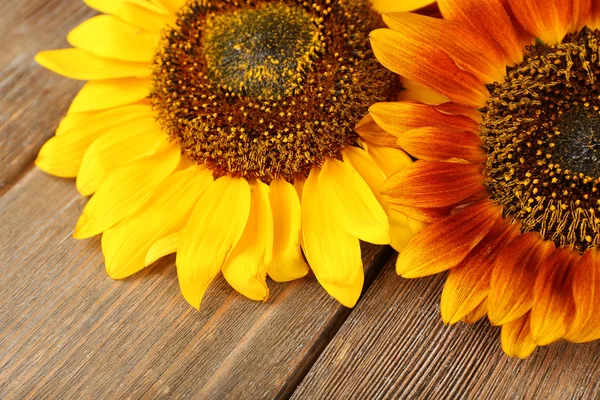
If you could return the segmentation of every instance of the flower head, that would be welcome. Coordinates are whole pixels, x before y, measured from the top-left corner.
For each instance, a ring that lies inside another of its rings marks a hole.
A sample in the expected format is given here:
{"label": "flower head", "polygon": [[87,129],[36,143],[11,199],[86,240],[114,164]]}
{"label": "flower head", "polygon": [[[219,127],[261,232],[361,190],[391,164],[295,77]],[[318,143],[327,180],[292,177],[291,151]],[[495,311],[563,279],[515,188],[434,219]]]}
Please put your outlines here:
{"label": "flower head", "polygon": [[381,190],[394,209],[431,224],[413,239],[397,259],[397,272],[404,277],[413,278],[449,271],[441,302],[442,319],[447,323],[474,322],[487,315],[493,324],[502,326],[502,348],[511,356],[526,357],[537,347],[563,338],[577,343],[600,339],[600,119],[600,33],[597,22],[600,12],[590,1],[440,0],[443,21],[402,12],[383,15],[388,28],[374,31],[371,35],[375,55],[387,68],[409,79],[408,86],[419,87],[418,100],[377,104],[370,108],[370,119],[385,131],[379,136],[397,144],[419,161],[391,176]]}
{"label": "flower head", "polygon": [[[403,151],[364,140],[353,129],[372,103],[393,100],[399,87],[394,74],[378,64],[369,45],[368,32],[383,25],[380,17],[367,1],[252,1],[205,0],[115,1],[86,0],[89,5],[103,13],[81,24],[67,36],[73,48],[38,53],[36,60],[49,69],[70,78],[87,80],[53,137],[42,148],[36,162],[41,169],[58,176],[77,178],[77,187],[82,195],[92,195],[75,228],[75,238],[85,238],[101,234],[108,275],[117,279],[128,277],[168,253],[175,253],[181,291],[189,303],[198,308],[208,285],[221,272],[234,289],[253,300],[268,299],[267,275],[277,281],[288,281],[307,275],[310,266],[323,287],[346,307],[356,304],[364,281],[359,240],[401,247],[419,227],[402,214],[391,211],[377,192],[390,171],[412,163]],[[390,230],[389,217],[396,222]]]}

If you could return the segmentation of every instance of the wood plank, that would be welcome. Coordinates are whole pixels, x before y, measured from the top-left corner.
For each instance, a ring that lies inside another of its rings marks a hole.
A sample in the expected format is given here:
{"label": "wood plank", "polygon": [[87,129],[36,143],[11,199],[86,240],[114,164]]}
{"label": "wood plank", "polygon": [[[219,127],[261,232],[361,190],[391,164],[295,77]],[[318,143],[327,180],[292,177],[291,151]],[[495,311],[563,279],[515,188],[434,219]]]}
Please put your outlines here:
{"label": "wood plank", "polygon": [[294,394],[293,399],[407,398],[440,399],[598,399],[600,395],[600,341],[578,345],[562,342],[538,350],[526,361],[505,357],[501,351],[498,328],[490,327],[488,321],[481,321],[473,326],[462,325],[451,327],[443,326],[439,316],[439,299],[443,285],[443,276],[417,280],[403,280],[396,275],[391,262],[377,278],[362,301],[346,321]]}
{"label": "wood plank", "polygon": [[[271,284],[271,299],[266,303],[253,302],[236,293],[221,278],[209,289],[200,313],[188,306],[179,292],[173,258],[167,259],[129,279],[117,282],[106,277],[98,239],[78,241],[70,237],[75,222],[85,203],[76,192],[73,181],[53,178],[34,168],[0,199],[0,219],[2,223],[0,240],[0,398],[117,398],[192,397],[209,398],[233,397],[268,398],[288,392],[298,383],[307,361],[314,359],[327,338],[340,326],[348,311],[328,296],[312,276],[290,284]],[[385,247],[365,246],[363,251],[370,278],[392,253]]]}
{"label": "wood plank", "polygon": [[80,0],[3,0],[0,4],[0,36],[2,43],[2,51],[0,55],[0,150],[0,191],[4,191],[20,176],[35,157],[40,147],[53,133],[59,121],[82,83],[64,78],[50,72],[37,65],[33,59],[37,51],[68,47],[65,36],[75,26],[95,13]]}

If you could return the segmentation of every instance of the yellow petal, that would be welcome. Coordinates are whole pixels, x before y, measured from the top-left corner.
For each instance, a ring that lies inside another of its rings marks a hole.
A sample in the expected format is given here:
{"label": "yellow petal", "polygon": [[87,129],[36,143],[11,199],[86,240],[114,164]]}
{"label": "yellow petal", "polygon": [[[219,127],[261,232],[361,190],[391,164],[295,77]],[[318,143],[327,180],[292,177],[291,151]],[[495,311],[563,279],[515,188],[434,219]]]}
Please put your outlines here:
{"label": "yellow petal", "polygon": [[373,144],[369,144],[367,150],[370,155],[387,177],[391,176],[396,172],[413,164],[412,160],[404,151],[388,147],[385,147]]}
{"label": "yellow petal", "polygon": [[67,37],[68,42],[73,46],[97,56],[126,61],[150,63],[155,53],[160,39],[160,34],[147,31],[134,27],[111,15],[99,15],[85,21],[70,32]]}
{"label": "yellow petal", "polygon": [[97,192],[86,205],[77,223],[74,234],[74,238],[84,238],[96,235],[110,228],[137,210],[149,196],[154,188],[173,172],[180,160],[180,152],[176,146],[167,143],[165,138],[165,144],[158,148],[156,153],[138,158],[126,164],[113,173],[101,186]]}
{"label": "yellow petal", "polygon": [[74,129],[82,126],[88,119],[97,114],[97,112],[74,112],[72,113],[68,113],[60,122],[55,132],[57,136],[70,131]]}
{"label": "yellow petal", "polygon": [[164,7],[174,14],[175,13],[186,3],[186,0],[155,0],[159,3]]}
{"label": "yellow petal", "polygon": [[39,52],[35,57],[35,60],[44,67],[58,74],[72,79],[85,80],[98,80],[131,77],[148,77],[151,73],[150,63],[143,63],[123,61],[99,57],[76,48],[63,49],[46,51]]}
{"label": "yellow petal", "polygon": [[184,231],[178,231],[167,236],[157,241],[151,246],[146,255],[144,265],[146,267],[157,261],[159,259],[165,256],[176,252],[179,243],[182,235]]}
{"label": "yellow petal", "polygon": [[283,179],[279,178],[274,180],[270,186],[270,202],[273,215],[274,239],[272,260],[268,267],[267,272],[272,279],[277,282],[286,282],[300,278],[306,275],[309,270],[308,266],[304,260],[301,251],[300,243],[301,227],[301,206],[299,198],[293,185],[287,182]]}
{"label": "yellow petal", "polygon": [[360,174],[371,189],[384,209],[388,217],[390,229],[391,246],[399,252],[414,236],[418,231],[411,226],[412,220],[399,212],[392,210],[380,193],[380,189],[386,179],[385,175],[378,166],[370,155],[365,150],[355,147],[349,147],[343,150],[344,161],[352,164]]}
{"label": "yellow petal", "polygon": [[122,279],[142,269],[147,265],[146,260],[152,248],[151,258],[164,255],[165,250],[165,242],[161,242],[161,247],[153,246],[162,239],[167,238],[172,241],[171,235],[184,229],[194,207],[212,180],[212,175],[207,169],[197,166],[193,166],[182,171],[174,173],[157,186],[149,197],[139,209],[105,232],[102,237],[102,246],[108,275],[114,279]]}
{"label": "yellow petal", "polygon": [[87,82],[75,97],[69,109],[69,113],[84,112],[100,110],[127,105],[138,101],[148,97],[151,84],[151,78],[122,78],[120,79],[98,80]]}
{"label": "yellow petal", "polygon": [[113,15],[135,27],[145,29],[159,34],[163,28],[169,23],[173,23],[175,19],[174,15],[167,15],[160,12],[158,8],[149,2],[145,1],[117,0],[83,0],[88,6],[103,13]]}
{"label": "yellow petal", "polygon": [[258,180],[251,185],[251,210],[243,234],[227,258],[222,268],[222,274],[233,288],[250,299],[260,301],[266,300],[270,294],[266,281],[267,267],[271,260],[273,248],[273,218],[269,198],[269,186]]}
{"label": "yellow petal", "polygon": [[400,0],[402,1],[394,0],[372,0],[373,7],[377,12],[382,13],[396,12],[413,11],[427,6],[435,3],[435,1],[429,0]]}
{"label": "yellow petal", "polygon": [[302,199],[302,229],[304,250],[310,266],[318,280],[328,293],[346,307],[353,307],[360,296],[364,281],[364,275],[360,247],[358,239],[350,234],[336,222],[330,211],[330,207],[324,204],[320,191],[319,179],[319,168],[313,168],[304,184]]}
{"label": "yellow petal", "polygon": [[112,173],[123,165],[137,157],[153,152],[155,143],[166,138],[166,134],[161,132],[157,122],[153,119],[140,119],[114,127],[107,132],[91,144],[84,155],[78,174],[76,184],[78,191],[84,196],[88,196],[97,191],[100,186]]}
{"label": "yellow petal", "polygon": [[520,318],[502,326],[501,338],[502,348],[505,353],[510,357],[517,357],[521,359],[525,359],[531,355],[537,346],[532,337],[530,327],[530,317],[528,313]]}
{"label": "yellow petal", "polygon": [[59,128],[61,128],[60,134],[50,139],[41,149],[35,162],[38,167],[49,174],[62,177],[73,177],[77,176],[84,154],[90,145],[113,127],[148,116],[152,116],[152,109],[148,106],[137,105],[117,108],[101,112],[85,118],[80,116],[74,117],[67,116]]}
{"label": "yellow petal", "polygon": [[389,222],[383,208],[363,178],[350,163],[343,162],[332,158],[327,158],[319,175],[319,191],[322,203],[329,207],[331,214],[335,221],[353,236],[368,242],[378,244],[390,244]]}
{"label": "yellow petal", "polygon": [[223,176],[211,184],[196,206],[184,231],[178,248],[176,261],[180,288],[184,297],[191,305],[199,310],[202,297],[209,285],[221,269],[226,257],[240,239],[248,220],[251,204],[251,189],[246,179]]}
{"label": "yellow petal", "polygon": [[398,94],[399,99],[405,101],[418,101],[427,104],[436,105],[450,101],[447,97],[441,95],[429,88],[413,80],[401,77],[402,91]]}

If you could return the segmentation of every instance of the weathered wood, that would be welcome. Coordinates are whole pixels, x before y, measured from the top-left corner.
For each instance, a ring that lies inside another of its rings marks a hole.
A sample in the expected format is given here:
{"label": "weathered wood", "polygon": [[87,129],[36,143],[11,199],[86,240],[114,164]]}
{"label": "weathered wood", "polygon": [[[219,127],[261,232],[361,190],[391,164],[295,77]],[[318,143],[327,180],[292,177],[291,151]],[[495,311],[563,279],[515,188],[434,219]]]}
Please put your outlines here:
{"label": "weathered wood", "polygon": [[[223,279],[218,280],[207,293],[200,312],[195,311],[183,299],[179,292],[173,258],[167,259],[131,278],[118,282],[106,277],[98,239],[78,241],[70,237],[75,222],[85,203],[76,192],[73,181],[54,178],[34,169],[16,184],[0,201],[2,227],[0,267],[0,398],[75,398],[86,397],[123,398],[180,397],[186,395],[213,398],[247,396],[253,398],[269,398],[297,384],[297,373],[323,344],[322,339],[341,324],[349,312],[328,296],[312,276],[290,284],[271,284],[271,299],[266,303],[251,302],[232,290]],[[390,251],[383,247],[364,246],[365,264],[372,275],[381,258],[390,256]]]}
{"label": "weathered wood", "polygon": [[377,278],[360,304],[345,322],[294,394],[294,398],[351,399],[369,398],[478,399],[592,399],[600,396],[600,342],[576,345],[563,342],[539,349],[526,362],[506,357],[500,349],[499,329],[490,326],[486,319],[472,326],[464,325],[445,327],[440,320],[438,303],[444,279],[440,276],[418,280],[403,280],[396,275],[391,262]]}
{"label": "weathered wood", "polygon": [[7,186],[16,181],[26,168],[34,159],[40,147],[53,133],[61,117],[67,110],[71,100],[81,86],[81,82],[66,79],[45,70],[36,64],[33,58],[37,51],[68,47],[65,36],[75,26],[95,13],[80,0],[2,0],[0,4],[0,39],[1,43],[0,62],[0,160],[0,191],[5,191]]}

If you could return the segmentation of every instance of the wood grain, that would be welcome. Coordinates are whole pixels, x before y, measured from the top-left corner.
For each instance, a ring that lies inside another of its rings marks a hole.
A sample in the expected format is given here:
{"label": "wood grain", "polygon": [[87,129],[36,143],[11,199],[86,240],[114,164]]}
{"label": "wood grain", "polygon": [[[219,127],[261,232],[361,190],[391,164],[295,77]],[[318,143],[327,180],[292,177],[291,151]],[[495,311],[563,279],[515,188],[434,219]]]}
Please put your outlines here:
{"label": "wood grain", "polygon": [[500,348],[499,329],[490,326],[486,319],[474,325],[444,326],[440,320],[438,303],[444,279],[440,276],[417,280],[403,280],[396,275],[391,262],[376,279],[366,296],[345,322],[294,394],[294,398],[328,399],[387,398],[463,399],[597,399],[600,395],[600,341],[577,345],[563,342],[539,349],[526,361],[505,357]]}
{"label": "wood grain", "polygon": [[[192,396],[203,398],[241,397],[270,398],[289,391],[287,385],[295,386],[302,377],[297,375],[326,343],[323,339],[338,327],[349,311],[329,297],[312,276],[290,284],[271,284],[271,299],[266,303],[253,302],[236,293],[220,278],[207,293],[200,312],[190,308],[180,295],[172,257],[129,279],[117,282],[106,277],[98,239],[78,241],[69,237],[85,202],[75,191],[73,180],[55,179],[35,169],[29,173],[0,200],[2,226],[0,268],[0,398],[90,398],[100,395],[105,398],[143,398]],[[382,247],[364,246],[364,261],[371,276],[390,252]]]}
{"label": "wood grain", "polygon": [[68,32],[82,21],[96,13],[79,0],[2,0],[0,4],[0,40],[1,44],[0,61],[0,160],[0,191],[5,191],[33,161],[41,145],[52,135],[59,121],[69,107],[71,100],[83,82],[69,80],[47,71],[36,64],[33,58],[37,51],[68,47],[65,37]]}

